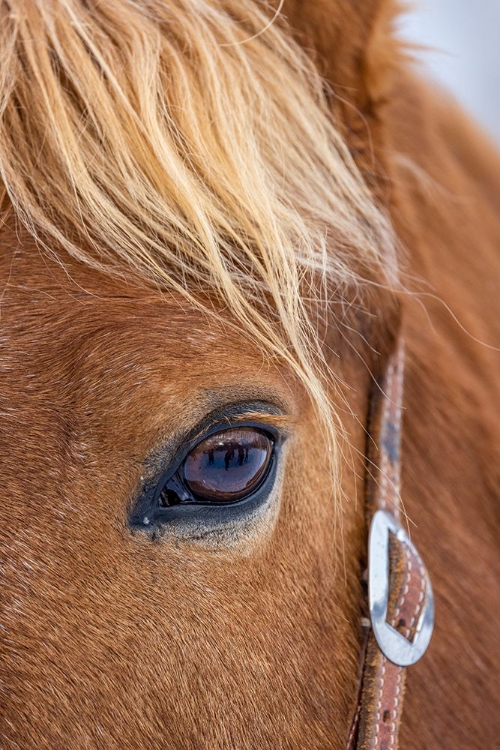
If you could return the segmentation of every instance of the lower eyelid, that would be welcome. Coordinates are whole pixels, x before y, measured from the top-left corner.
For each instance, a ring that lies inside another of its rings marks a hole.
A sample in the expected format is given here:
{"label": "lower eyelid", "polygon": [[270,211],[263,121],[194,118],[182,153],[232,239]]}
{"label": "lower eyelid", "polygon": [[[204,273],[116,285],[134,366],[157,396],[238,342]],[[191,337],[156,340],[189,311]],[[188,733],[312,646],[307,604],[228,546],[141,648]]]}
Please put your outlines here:
{"label": "lower eyelid", "polygon": [[269,512],[276,489],[277,472],[274,470],[269,482],[243,501],[225,506],[196,504],[173,507],[165,510],[154,518],[150,519],[149,526],[153,532],[157,531],[160,535],[167,534],[190,540],[202,540],[210,538],[214,535],[219,541],[229,533],[234,542],[234,535],[238,527],[244,536],[248,530],[248,524],[254,525],[261,518],[265,517]]}
{"label": "lower eyelid", "polygon": [[[184,534],[198,533],[199,528],[210,529],[214,532],[249,520],[261,511],[265,510],[269,500],[273,496],[280,469],[280,444],[275,443],[271,463],[265,477],[258,488],[246,497],[233,503],[217,504],[192,503],[180,504],[165,508],[151,502],[149,504],[139,503],[130,518],[130,526],[134,529],[157,530],[161,533],[167,529],[175,533],[182,529]],[[157,498],[159,493],[154,493]]]}

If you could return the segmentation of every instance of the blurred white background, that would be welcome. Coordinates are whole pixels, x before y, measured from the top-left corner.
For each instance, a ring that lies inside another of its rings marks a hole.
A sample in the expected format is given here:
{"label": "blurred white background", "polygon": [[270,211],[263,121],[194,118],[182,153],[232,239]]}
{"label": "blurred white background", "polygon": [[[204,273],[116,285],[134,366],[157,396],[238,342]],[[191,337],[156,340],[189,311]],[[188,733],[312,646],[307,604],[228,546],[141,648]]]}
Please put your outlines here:
{"label": "blurred white background", "polygon": [[418,54],[428,75],[440,81],[483,125],[500,145],[500,0],[413,0],[413,10],[400,20],[401,36],[433,48]]}

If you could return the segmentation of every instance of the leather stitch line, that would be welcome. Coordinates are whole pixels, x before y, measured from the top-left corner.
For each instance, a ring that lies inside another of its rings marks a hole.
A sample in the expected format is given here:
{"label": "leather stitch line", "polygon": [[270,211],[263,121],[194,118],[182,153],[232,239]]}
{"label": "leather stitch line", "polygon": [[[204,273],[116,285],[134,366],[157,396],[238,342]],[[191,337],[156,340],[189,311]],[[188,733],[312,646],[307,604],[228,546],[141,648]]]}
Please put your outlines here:
{"label": "leather stitch line", "polygon": [[398,598],[398,602],[392,619],[393,628],[397,626],[397,622],[400,616],[401,612],[406,600],[406,597],[409,591],[411,579],[412,569],[411,554],[409,550],[406,546],[407,552],[407,567],[405,583],[401,592]]}
{"label": "leather stitch line", "polygon": [[415,624],[421,613],[426,591],[426,575],[422,560],[417,552],[415,556],[416,558],[418,570],[420,577],[420,589],[419,598],[416,604],[414,612],[406,632],[406,637],[408,638]]}
{"label": "leather stitch line", "polygon": [[[382,411],[380,441],[383,445],[383,438],[387,438],[387,427],[393,415],[393,425],[397,441],[398,455],[400,450],[400,435],[403,413],[402,407],[404,364],[404,350],[401,344],[398,349],[397,357],[390,364],[387,371],[385,387],[386,392]],[[390,502],[394,514],[398,517],[400,509],[400,493],[401,487],[399,463],[393,466],[386,451],[382,448],[380,452],[379,491],[378,503],[381,508],[387,508]],[[386,676],[387,658],[382,653],[382,669],[379,684],[379,699],[377,705],[375,731],[371,741],[370,750],[381,750],[382,746],[381,726],[383,706],[388,683]],[[397,666],[396,692],[393,700],[387,750],[395,750],[397,744],[398,720],[401,710],[401,697],[403,669]],[[412,572],[412,562],[411,551],[407,549],[407,558],[408,562],[405,583],[397,605],[395,617],[399,616],[410,588]],[[413,625],[421,609],[425,591],[425,575],[421,559],[417,555],[417,564],[421,579],[420,596],[411,621],[410,630]],[[389,691],[391,685],[389,680]]]}
{"label": "leather stitch line", "polygon": [[391,748],[395,746],[397,731],[397,724],[400,711],[400,695],[401,691],[403,670],[399,666],[398,670],[397,683],[396,682],[397,687],[392,712],[391,710],[391,715],[393,719],[391,723],[391,730],[389,748]]}
{"label": "leather stitch line", "polygon": [[380,735],[379,733],[384,693],[385,685],[385,674],[386,670],[387,658],[382,654],[382,670],[379,688],[379,700],[377,706],[377,715],[375,731],[374,736],[374,743],[372,746],[372,750],[377,750],[379,743]]}
{"label": "leather stitch line", "polygon": [[347,742],[347,746],[348,750],[350,750],[355,733],[358,726],[361,709],[361,702],[359,702],[354,716],[353,721]]}

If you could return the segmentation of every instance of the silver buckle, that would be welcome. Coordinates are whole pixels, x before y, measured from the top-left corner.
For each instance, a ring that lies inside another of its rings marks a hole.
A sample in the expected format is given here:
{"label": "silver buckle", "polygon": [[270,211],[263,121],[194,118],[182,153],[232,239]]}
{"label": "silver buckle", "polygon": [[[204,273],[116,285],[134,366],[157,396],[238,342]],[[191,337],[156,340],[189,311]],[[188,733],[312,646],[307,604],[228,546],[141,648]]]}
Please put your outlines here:
{"label": "silver buckle", "polygon": [[399,543],[407,545],[414,554],[418,556],[416,549],[403,528],[392,514],[385,510],[378,510],[373,517],[370,529],[368,565],[369,571],[369,607],[372,626],[376,640],[382,652],[390,661],[399,666],[405,667],[415,663],[423,656],[430,642],[434,624],[434,603],[432,589],[427,572],[425,576],[426,588],[426,600],[416,627],[415,635],[412,642],[389,624],[387,617],[389,594],[389,533],[392,533]]}

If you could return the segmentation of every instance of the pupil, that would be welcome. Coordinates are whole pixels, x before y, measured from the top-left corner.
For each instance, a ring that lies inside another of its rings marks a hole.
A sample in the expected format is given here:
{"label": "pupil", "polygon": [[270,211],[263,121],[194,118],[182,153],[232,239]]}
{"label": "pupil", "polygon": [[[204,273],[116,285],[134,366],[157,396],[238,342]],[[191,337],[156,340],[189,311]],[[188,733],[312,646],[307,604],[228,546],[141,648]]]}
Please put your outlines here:
{"label": "pupil", "polygon": [[264,476],[269,465],[273,448],[273,441],[268,435],[254,428],[245,427],[232,429],[214,434],[196,446],[187,457],[184,466],[184,480],[194,494],[201,498],[205,498],[217,502],[228,502],[237,500],[255,490]]}

